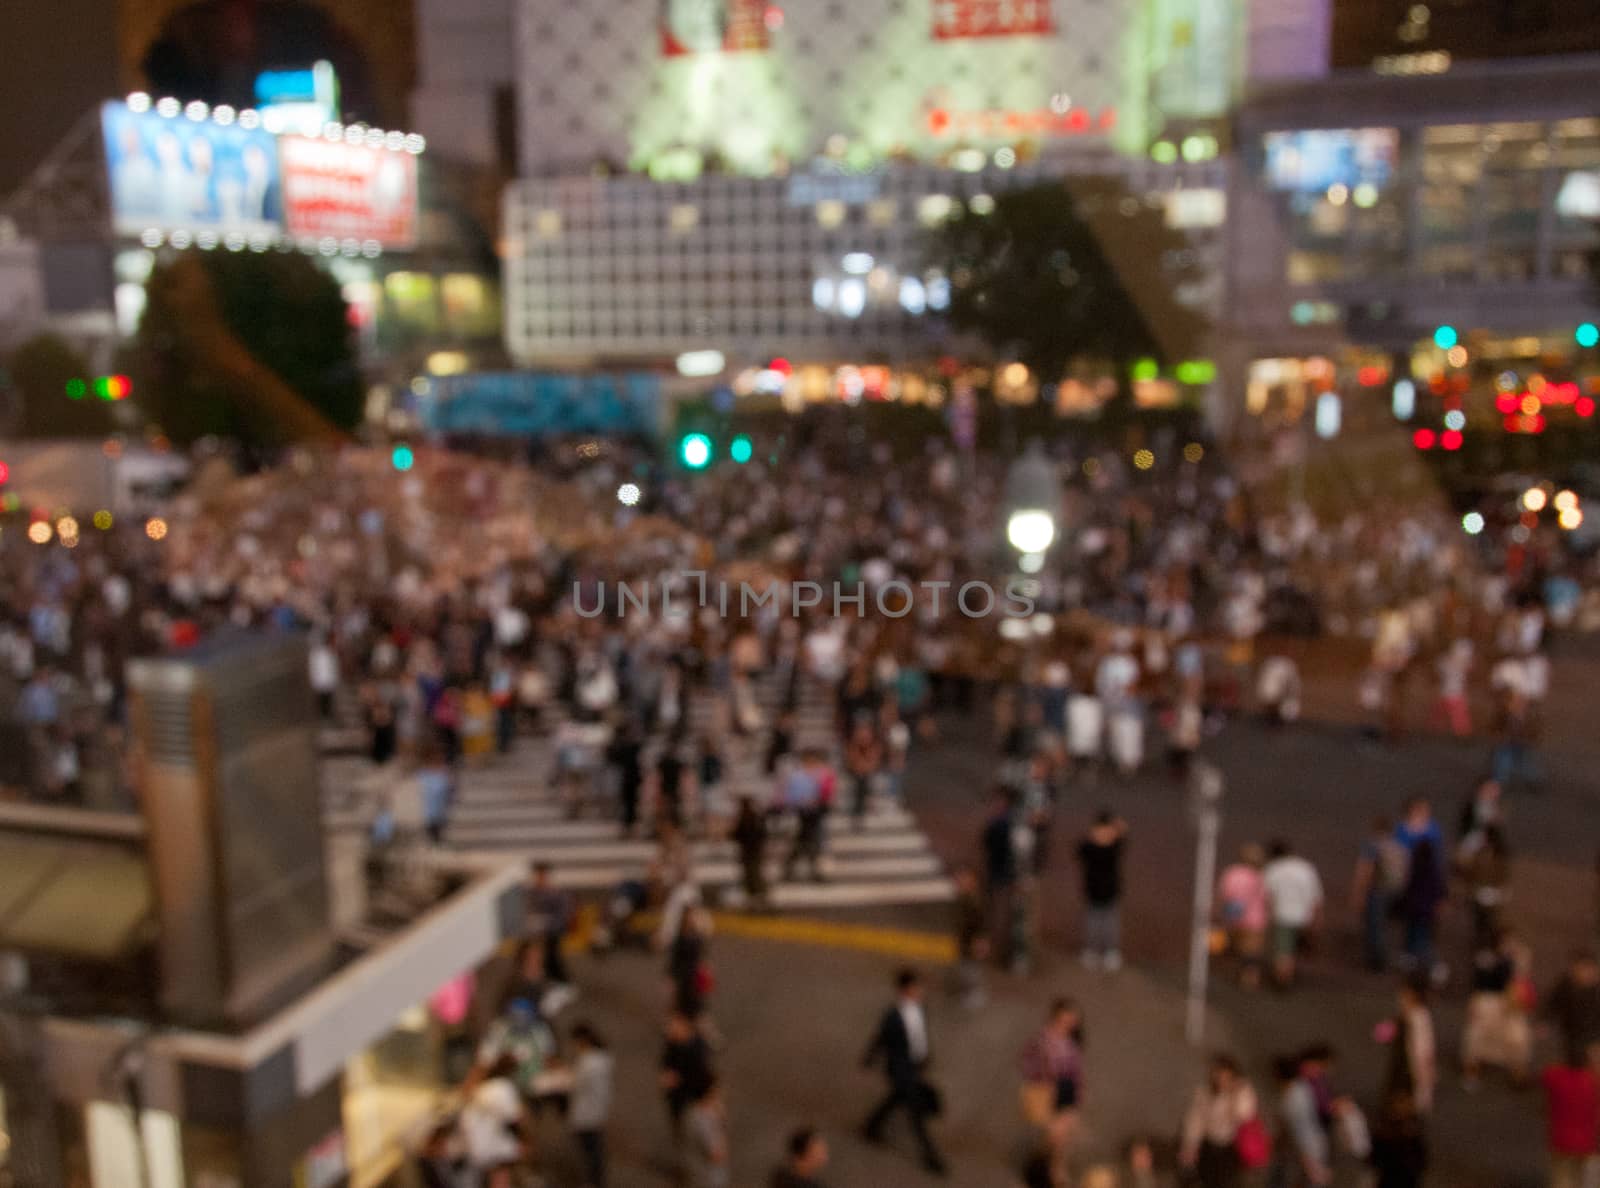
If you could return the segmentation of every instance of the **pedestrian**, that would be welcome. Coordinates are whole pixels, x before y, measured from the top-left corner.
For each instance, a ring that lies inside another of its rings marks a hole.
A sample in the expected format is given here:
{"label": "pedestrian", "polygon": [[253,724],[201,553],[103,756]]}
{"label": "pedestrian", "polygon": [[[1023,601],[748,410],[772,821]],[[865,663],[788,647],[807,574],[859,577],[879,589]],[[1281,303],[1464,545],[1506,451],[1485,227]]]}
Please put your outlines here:
{"label": "pedestrian", "polygon": [[983,965],[990,951],[984,899],[976,873],[969,865],[956,870],[954,881],[956,893],[954,905],[957,962],[954,981],[954,990],[963,1007],[969,1010],[979,1009],[986,1000],[983,975]]}
{"label": "pedestrian", "polygon": [[845,748],[844,761],[852,786],[852,817],[858,829],[862,827],[875,782],[884,764],[884,745],[871,720],[857,719],[852,726]]}
{"label": "pedestrian", "polygon": [[1058,1136],[1063,1155],[1076,1133],[1082,1094],[1082,1013],[1076,1002],[1068,998],[1058,998],[1052,1003],[1044,1027],[1030,1039],[1021,1056],[1021,1100],[1024,1117],[1030,1125]]}
{"label": "pedestrian", "polygon": [[1428,1163],[1428,1152],[1424,1122],[1410,1093],[1395,1091],[1384,1098],[1372,1135],[1371,1163],[1375,1174],[1374,1188],[1421,1188]]}
{"label": "pedestrian", "polygon": [[675,1009],[698,1022],[705,1011],[707,999],[712,989],[712,975],[707,954],[711,925],[711,915],[701,906],[695,905],[685,911],[680,925],[668,946],[668,972]]}
{"label": "pedestrian", "polygon": [[1219,879],[1217,897],[1222,925],[1227,935],[1229,947],[1238,963],[1240,984],[1246,989],[1256,989],[1260,985],[1267,930],[1270,922],[1270,910],[1263,872],[1267,853],[1259,844],[1248,843],[1241,848],[1239,860],[1225,869]]}
{"label": "pedestrian", "polygon": [[753,796],[745,792],[739,796],[738,808],[731,831],[738,853],[746,908],[761,908],[767,905],[767,891],[764,864],[768,833],[766,815],[756,808]]}
{"label": "pedestrian", "polygon": [[768,1188],[824,1188],[821,1176],[829,1161],[829,1149],[825,1140],[815,1128],[807,1126],[797,1129],[789,1136],[785,1158],[772,1173]]}
{"label": "pedestrian", "polygon": [[539,945],[542,951],[544,975],[552,982],[565,984],[570,982],[563,950],[565,940],[572,927],[574,913],[571,895],[553,885],[551,864],[542,861],[535,864],[527,895],[526,932],[528,939]]}
{"label": "pedestrian", "polygon": [[731,1181],[730,1148],[726,1107],[718,1079],[713,1075],[707,1079],[700,1095],[691,1105],[686,1120],[687,1188],[729,1188]]}
{"label": "pedestrian", "polygon": [[1434,722],[1447,726],[1457,738],[1466,738],[1471,732],[1471,717],[1468,699],[1468,683],[1473,665],[1474,647],[1471,639],[1463,637],[1455,639],[1439,658],[1436,664],[1438,680],[1438,696],[1434,711]]}
{"label": "pedestrian", "polygon": [[1271,919],[1271,957],[1273,977],[1279,989],[1287,989],[1294,984],[1300,951],[1306,937],[1318,922],[1324,899],[1322,884],[1315,867],[1306,859],[1295,854],[1286,841],[1277,840],[1269,848],[1269,861],[1262,875]]}
{"label": "pedestrian", "polygon": [[1500,930],[1504,908],[1510,896],[1510,854],[1504,831],[1498,823],[1490,823],[1474,830],[1465,836],[1457,850],[1456,868],[1465,886],[1471,915],[1472,935],[1471,945],[1474,952],[1493,943]]}
{"label": "pedestrian", "polygon": [[773,776],[777,773],[780,763],[792,753],[796,718],[793,711],[787,709],[780,713],[772,730],[769,735],[766,749],[763,758],[762,768],[766,775]]}
{"label": "pedestrian", "polygon": [[1122,893],[1122,862],[1127,836],[1127,824],[1107,809],[1102,809],[1078,846],[1077,854],[1082,870],[1085,906],[1082,963],[1087,968],[1114,972],[1121,968],[1120,935],[1120,904]]}
{"label": "pedestrian", "polygon": [[1285,1140],[1278,1151],[1278,1174],[1273,1181],[1282,1188],[1325,1188],[1333,1180],[1332,1161],[1331,1110],[1325,1114],[1318,1098],[1318,1063],[1327,1051],[1319,1046],[1300,1055],[1279,1057],[1274,1063],[1279,1092],[1277,1107],[1278,1130]]}
{"label": "pedestrian", "polygon": [[1600,1167],[1600,1044],[1593,1044],[1578,1062],[1568,1058],[1545,1069],[1541,1077],[1546,1103],[1548,1148],[1551,1167],[1550,1188],[1590,1188]]}
{"label": "pedestrian", "polygon": [[[1191,1174],[1198,1188],[1238,1188],[1245,1170],[1247,1152],[1241,1152],[1241,1131],[1254,1136],[1262,1129],[1255,1090],[1242,1075],[1236,1061],[1222,1053],[1213,1058],[1205,1082],[1196,1090],[1184,1119],[1179,1146],[1180,1166]],[[1245,1141],[1246,1148],[1256,1139],[1252,1137]]]}
{"label": "pedestrian", "polygon": [[821,862],[825,819],[835,795],[836,779],[821,750],[809,749],[803,754],[800,764],[789,771],[782,782],[781,803],[795,818],[794,840],[784,862],[783,875],[785,881],[792,880],[796,866],[803,861],[808,865],[812,879],[819,883],[826,881]]}
{"label": "pedestrian", "polygon": [[1013,927],[1016,904],[1019,866],[1015,845],[1016,794],[1011,788],[997,784],[993,794],[991,813],[982,831],[981,841],[984,869],[984,892],[990,926],[990,952],[1003,963],[1013,956]]}
{"label": "pedestrian", "polygon": [[469,1094],[458,1120],[465,1160],[476,1184],[484,1188],[512,1188],[516,1169],[525,1164],[530,1144],[528,1123],[523,1098],[512,1078],[513,1058],[503,1055],[489,1066]]}
{"label": "pedestrian", "polygon": [[700,1099],[713,1078],[710,1048],[691,1016],[674,1008],[668,1015],[660,1069],[660,1079],[675,1149],[681,1154],[684,1135],[684,1119],[689,1106]]}
{"label": "pedestrian", "polygon": [[1514,1084],[1524,1083],[1530,1066],[1532,1041],[1530,1015],[1534,1002],[1533,984],[1528,976],[1529,954],[1510,929],[1503,929],[1475,952],[1461,1048],[1465,1083],[1469,1089],[1476,1088],[1484,1065],[1492,1065],[1504,1069]]}
{"label": "pedestrian", "polygon": [[415,775],[422,803],[424,828],[429,841],[435,846],[443,844],[455,795],[455,778],[444,751],[440,746],[431,743],[424,753],[421,765]]}
{"label": "pedestrian", "polygon": [[319,718],[325,726],[334,721],[335,702],[340,676],[338,655],[325,633],[319,631],[313,636],[308,655],[309,682],[315,694]]}
{"label": "pedestrian", "polygon": [[599,1034],[589,1023],[579,1023],[571,1030],[574,1052],[567,1121],[579,1149],[584,1172],[583,1188],[606,1188],[605,1130],[608,1123],[613,1095],[614,1059]]}
{"label": "pedestrian", "polygon": [[1391,915],[1409,879],[1410,853],[1396,837],[1394,825],[1389,816],[1379,815],[1374,820],[1368,837],[1361,846],[1352,883],[1352,902],[1362,921],[1363,950],[1368,968],[1375,972],[1383,972],[1388,968]]}
{"label": "pedestrian", "polygon": [[862,1137],[876,1146],[884,1141],[884,1130],[892,1114],[903,1111],[907,1115],[926,1170],[941,1177],[947,1174],[946,1164],[927,1131],[928,1120],[940,1111],[939,1095],[925,1077],[932,1057],[930,1033],[923,1004],[923,987],[918,973],[904,968],[896,976],[896,1000],[883,1014],[861,1062],[866,1069],[882,1063],[888,1084],[887,1094],[862,1125]]}
{"label": "pedestrian", "polygon": [[1398,908],[1403,930],[1404,958],[1407,969],[1442,984],[1446,975],[1445,966],[1435,961],[1435,944],[1440,908],[1448,893],[1442,863],[1432,838],[1423,836],[1412,846],[1407,882],[1399,897]]}
{"label": "pedestrian", "polygon": [[1375,1033],[1380,1042],[1388,1043],[1390,1049],[1381,1098],[1386,1101],[1401,1093],[1409,1099],[1417,1113],[1425,1117],[1432,1111],[1438,1077],[1436,1032],[1432,1015],[1427,1002],[1427,982],[1423,976],[1415,975],[1400,984],[1397,996],[1397,1012],[1391,1019],[1381,1024]]}
{"label": "pedestrian", "polygon": [[1503,792],[1501,785],[1491,779],[1478,784],[1469,798],[1463,803],[1458,822],[1458,837],[1463,841],[1472,834],[1492,825],[1505,827],[1505,814]]}
{"label": "pedestrian", "polygon": [[1591,949],[1580,949],[1573,953],[1563,974],[1546,997],[1542,1014],[1558,1031],[1562,1050],[1569,1064],[1576,1064],[1582,1059],[1590,1046],[1600,1042],[1600,960]]}
{"label": "pedestrian", "polygon": [[607,762],[615,774],[622,832],[625,837],[631,836],[638,822],[640,796],[644,781],[643,753],[644,741],[636,719],[629,715],[615,732],[607,750]]}

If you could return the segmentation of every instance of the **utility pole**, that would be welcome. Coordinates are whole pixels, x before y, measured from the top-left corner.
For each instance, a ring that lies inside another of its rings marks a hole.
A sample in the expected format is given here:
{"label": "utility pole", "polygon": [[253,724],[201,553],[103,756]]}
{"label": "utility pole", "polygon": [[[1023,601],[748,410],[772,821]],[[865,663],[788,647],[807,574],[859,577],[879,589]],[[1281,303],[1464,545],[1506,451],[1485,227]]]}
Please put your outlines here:
{"label": "utility pole", "polygon": [[1197,758],[1190,769],[1190,804],[1196,827],[1196,853],[1185,1037],[1192,1046],[1203,1043],[1210,958],[1210,924],[1216,878],[1217,851],[1224,786],[1222,773],[1209,762]]}

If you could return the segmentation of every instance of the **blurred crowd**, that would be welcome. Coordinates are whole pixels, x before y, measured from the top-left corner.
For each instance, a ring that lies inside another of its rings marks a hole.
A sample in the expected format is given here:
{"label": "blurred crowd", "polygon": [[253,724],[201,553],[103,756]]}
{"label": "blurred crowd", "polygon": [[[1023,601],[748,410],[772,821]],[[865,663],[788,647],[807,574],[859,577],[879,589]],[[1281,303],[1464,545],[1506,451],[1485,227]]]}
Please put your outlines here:
{"label": "blurred crowd", "polygon": [[[1526,950],[1500,911],[1510,895],[1504,792],[1541,782],[1537,746],[1549,685],[1548,638],[1593,614],[1593,566],[1516,518],[1474,537],[1444,508],[1368,510],[1325,522],[1303,507],[1265,515],[1200,442],[1159,441],[1142,469],[1114,452],[1056,448],[1058,540],[1045,556],[1019,558],[1005,540],[1007,460],[933,444],[907,458],[838,420],[761,442],[754,462],[685,473],[624,442],[550,442],[535,465],[418,449],[400,470],[386,453],[294,454],[281,468],[220,483],[201,476],[156,519],[79,529],[40,546],[9,526],[0,535],[0,788],[50,802],[118,808],[134,799],[125,769],[126,660],[236,628],[302,631],[324,731],[410,778],[414,807],[386,792],[360,806],[375,852],[445,840],[459,772],[533,735],[550,737],[570,813],[608,813],[621,834],[653,837],[659,856],[648,877],[618,887],[604,908],[608,943],[635,936],[661,953],[670,990],[659,1075],[681,1180],[705,1188],[732,1184],[712,1001],[711,924],[685,835],[728,836],[737,844],[747,905],[768,903],[765,857],[774,817],[794,818],[783,877],[825,878],[829,823],[904,796],[908,755],[936,738],[940,711],[991,706],[998,753],[991,811],[957,885],[958,1000],[980,1011],[989,963],[1026,974],[1038,961],[1038,879],[1050,862],[1077,861],[1083,874],[1085,966],[1119,970],[1126,824],[1106,810],[1064,851],[1057,811],[1067,786],[1100,788],[1160,757],[1178,777],[1230,715],[1257,713],[1286,728],[1306,712],[1313,640],[1342,637],[1364,673],[1347,694],[1375,737],[1393,739],[1430,719],[1453,733],[1493,732],[1494,760],[1449,843],[1424,800],[1352,840],[1367,961],[1405,976],[1395,1016],[1379,1029],[1396,1054],[1371,1121],[1331,1086],[1332,1051],[1317,1043],[1283,1060],[1275,1096],[1260,1095],[1230,1058],[1218,1058],[1183,1122],[1175,1161],[1195,1183],[1230,1188],[1272,1171],[1281,1185],[1332,1183],[1334,1156],[1372,1165],[1382,1188],[1421,1184],[1437,1057],[1428,997],[1452,979],[1434,938],[1453,886],[1471,914],[1472,944],[1456,983],[1471,994],[1463,1075],[1532,1076],[1531,1017],[1542,1008],[1562,1030],[1564,1057],[1546,1077],[1553,1118],[1594,1097],[1591,1043],[1600,1036],[1600,971],[1585,954],[1541,1003]],[[430,1138],[418,1162],[435,1185],[514,1185],[532,1159],[530,1115],[563,1101],[585,1184],[603,1185],[614,1060],[595,1026],[556,1027],[574,994],[563,957],[576,909],[543,868],[531,875],[527,934],[478,1038],[456,1112]],[[1320,873],[1282,840],[1249,848],[1220,874],[1215,944],[1247,987],[1294,985],[1300,951],[1326,914]],[[1067,1184],[1081,1094],[1082,1012],[1062,999],[1021,1058],[1022,1110],[1038,1140],[1022,1173],[1029,1188]],[[861,1132],[876,1143],[895,1114],[908,1118],[925,1168],[943,1175],[922,978],[905,971],[867,1051],[886,1076],[886,1095]],[[885,614],[879,597],[893,586],[956,591],[968,582],[1017,583],[1033,614],[969,616],[949,593]],[[798,1128],[770,1181],[784,1188],[823,1184],[827,1140]],[[1158,1142],[1135,1136],[1106,1184],[1157,1185]],[[759,749],[762,785],[718,798],[734,746]],[[808,694],[830,706],[826,736],[801,739],[795,717]],[[465,985],[433,1004],[440,1018],[464,1019]],[[689,575],[735,589],[725,612]],[[629,605],[622,586],[654,592],[650,614]],[[800,581],[824,590],[809,608],[791,597]],[[777,597],[741,606],[738,582]]]}

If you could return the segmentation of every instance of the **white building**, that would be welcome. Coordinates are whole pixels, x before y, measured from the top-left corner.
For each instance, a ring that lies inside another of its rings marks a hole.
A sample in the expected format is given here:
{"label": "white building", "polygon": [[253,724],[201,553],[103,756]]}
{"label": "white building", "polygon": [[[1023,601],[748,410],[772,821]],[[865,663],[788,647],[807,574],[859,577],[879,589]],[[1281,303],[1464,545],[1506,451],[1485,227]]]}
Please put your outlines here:
{"label": "white building", "polygon": [[1237,95],[1246,53],[1242,0],[945,0],[622,0],[602,6],[515,0],[519,180],[505,194],[503,241],[507,349],[524,366],[663,361],[687,350],[716,349],[734,365],[759,365],[775,356],[820,362],[924,360],[941,346],[927,316],[947,300],[948,282],[925,267],[924,235],[959,203],[980,205],[1006,187],[1082,174],[1118,177],[1136,199],[1168,207],[1173,223],[1197,230],[1197,252],[1212,251],[1224,211],[1219,122]]}
{"label": "white building", "polygon": [[[924,262],[924,236],[961,204],[979,212],[1002,190],[1073,173],[1118,177],[1137,200],[1165,209],[1169,224],[1188,229],[1203,266],[1220,278],[1225,167],[1220,163],[1166,165],[1102,153],[1004,169],[992,166],[975,173],[906,163],[858,173],[809,171],[778,179],[709,175],[687,184],[654,182],[645,176],[526,179],[508,189],[505,207],[505,284],[508,350],[522,364],[581,366],[605,362],[669,361],[681,351],[716,349],[736,366],[761,366],[777,355],[804,361],[907,362],[926,357],[940,346],[926,316],[948,303],[949,281]],[[1219,287],[1187,295],[1198,304],[1215,306]]]}

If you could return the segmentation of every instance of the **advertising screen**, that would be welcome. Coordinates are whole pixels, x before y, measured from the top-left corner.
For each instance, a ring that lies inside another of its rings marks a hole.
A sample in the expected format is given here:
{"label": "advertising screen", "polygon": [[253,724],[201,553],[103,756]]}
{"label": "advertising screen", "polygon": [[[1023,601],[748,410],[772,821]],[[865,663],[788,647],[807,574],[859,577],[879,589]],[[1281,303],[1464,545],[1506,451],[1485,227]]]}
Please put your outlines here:
{"label": "advertising screen", "polygon": [[1364,183],[1382,187],[1392,175],[1398,147],[1397,131],[1392,128],[1365,128],[1271,132],[1263,137],[1267,183],[1276,189],[1305,192],[1325,190],[1336,184],[1351,187]]}
{"label": "advertising screen", "polygon": [[115,229],[127,235],[150,229],[278,234],[282,216],[282,197],[275,137],[263,130],[160,115],[153,111],[135,112],[122,103],[109,103],[101,110]]}
{"label": "advertising screen", "polygon": [[417,158],[411,153],[367,145],[286,135],[279,140],[283,181],[285,224],[290,237],[303,238],[373,241],[386,248],[411,246],[416,239],[418,214]]}
{"label": "advertising screen", "polygon": [[933,0],[933,37],[942,40],[988,37],[1050,34],[1054,29],[1050,0]]}
{"label": "advertising screen", "polygon": [[765,0],[661,0],[660,19],[662,55],[670,58],[689,54],[767,49],[770,43]]}

